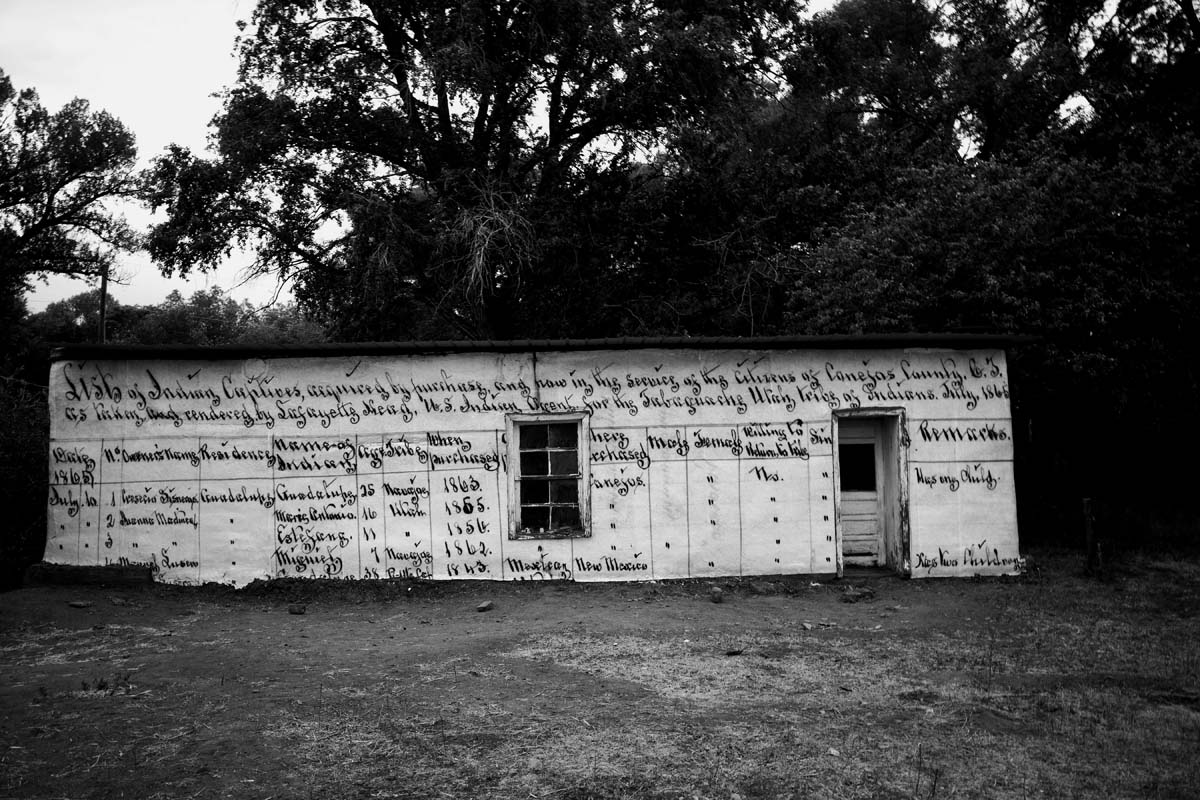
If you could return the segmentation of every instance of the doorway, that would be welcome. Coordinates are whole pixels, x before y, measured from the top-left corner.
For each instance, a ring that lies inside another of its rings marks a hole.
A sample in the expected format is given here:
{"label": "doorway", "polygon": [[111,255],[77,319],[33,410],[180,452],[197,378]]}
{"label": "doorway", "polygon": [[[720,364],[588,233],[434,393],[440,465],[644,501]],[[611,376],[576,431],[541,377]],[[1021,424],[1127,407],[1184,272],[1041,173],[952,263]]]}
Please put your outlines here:
{"label": "doorway", "polygon": [[885,567],[904,572],[907,531],[907,496],[902,479],[904,454],[901,444],[903,425],[902,411],[853,412],[835,416],[837,524],[841,566]]}

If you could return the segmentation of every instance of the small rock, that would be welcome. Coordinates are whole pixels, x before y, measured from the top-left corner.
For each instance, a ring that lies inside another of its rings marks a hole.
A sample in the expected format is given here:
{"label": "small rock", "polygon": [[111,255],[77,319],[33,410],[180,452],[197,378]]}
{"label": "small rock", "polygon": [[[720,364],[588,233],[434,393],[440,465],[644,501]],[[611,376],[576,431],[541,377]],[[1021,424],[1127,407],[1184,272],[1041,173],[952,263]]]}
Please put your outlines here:
{"label": "small rock", "polygon": [[840,752],[837,749],[833,748],[829,748],[828,753],[829,755],[836,756],[840,756]]}
{"label": "small rock", "polygon": [[810,631],[814,629],[814,624],[807,622],[802,623],[802,628],[807,631]]}
{"label": "small rock", "polygon": [[292,604],[288,606],[288,613],[294,615],[304,615],[306,612],[306,606],[303,604]]}
{"label": "small rock", "polygon": [[728,656],[736,656],[740,655],[744,652],[744,648],[731,648],[726,650],[725,655]]}
{"label": "small rock", "polygon": [[93,603],[91,601],[73,600],[68,602],[68,606],[79,609],[88,608],[92,607]]}
{"label": "small rock", "polygon": [[489,600],[481,603],[476,608],[477,612],[486,612],[492,610],[493,606],[493,601]]}
{"label": "small rock", "polygon": [[710,591],[710,600],[714,603],[719,603],[723,602],[723,591],[718,587],[713,587]]}

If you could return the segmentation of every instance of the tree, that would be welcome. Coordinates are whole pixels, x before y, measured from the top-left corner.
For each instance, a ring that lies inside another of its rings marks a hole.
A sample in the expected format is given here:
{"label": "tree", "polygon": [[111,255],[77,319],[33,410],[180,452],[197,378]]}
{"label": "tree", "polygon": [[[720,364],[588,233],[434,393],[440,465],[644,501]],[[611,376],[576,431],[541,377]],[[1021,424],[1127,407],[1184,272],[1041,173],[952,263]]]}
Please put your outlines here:
{"label": "tree", "polygon": [[292,303],[256,309],[246,301],[238,302],[217,286],[207,290],[198,290],[185,300],[178,291],[172,292],[160,305],[143,307],[140,316],[119,339],[124,342],[143,344],[229,345],[234,344],[274,345],[281,344],[300,344],[324,341],[324,332]]}
{"label": "tree", "polygon": [[789,332],[784,303],[794,272],[793,249],[807,246],[817,228],[837,222],[851,201],[870,204],[887,195],[891,181],[906,168],[958,158],[954,106],[946,92],[949,61],[942,18],[921,1],[852,0],[797,24],[789,48],[778,52],[771,84],[760,91],[733,94],[702,118],[680,126],[652,161],[638,167],[621,199],[613,249],[628,278],[606,299],[615,306],[635,309],[647,332],[754,335]]}
{"label": "tree", "polygon": [[[198,290],[186,299],[176,290],[158,305],[127,305],[110,298],[108,308],[111,343],[118,344],[160,345],[224,345],[245,344],[264,345],[317,343],[325,340],[324,332],[292,303],[272,305],[257,309],[245,301],[239,303],[217,286],[207,290]],[[92,290],[50,304],[41,312],[29,316],[22,327],[33,341],[44,344],[68,344],[94,341],[99,311],[99,291]]]}
{"label": "tree", "polygon": [[788,0],[657,0],[446,2],[430,0],[398,6],[372,0],[262,0],[241,48],[240,76],[215,124],[217,159],[205,160],[177,147],[158,160],[148,182],[149,201],[169,214],[151,233],[150,251],[169,273],[217,264],[233,243],[256,247],[260,268],[294,281],[298,299],[333,323],[336,334],[358,338],[401,335],[502,336],[547,334],[564,319],[586,319],[587,297],[612,279],[612,257],[593,241],[586,223],[597,216],[587,184],[624,171],[671,129],[701,118],[714,103],[757,79],[792,19]]}
{"label": "tree", "polygon": [[327,337],[323,328],[293,302],[274,304],[256,310],[250,310],[243,322],[242,330],[234,343],[238,344],[259,346],[315,344],[327,341]]}
{"label": "tree", "polygon": [[[43,311],[30,315],[22,322],[22,327],[28,330],[34,342],[48,345],[98,342],[99,316],[101,297],[98,288],[80,293],[67,298],[49,303]],[[127,306],[112,298],[107,298],[107,320],[110,340],[118,341],[131,324],[130,316],[140,317],[140,309],[135,306]]]}
{"label": "tree", "polygon": [[[1193,309],[1200,305],[1200,203],[1200,114],[1190,75],[1195,75],[1196,32],[1187,22],[1189,3],[1123,2],[1101,17],[1085,4],[1036,6],[1019,21],[1039,45],[1014,45],[1012,7],[988,24],[959,15],[950,21],[973,34],[957,39],[942,93],[956,110],[968,154],[907,163],[893,173],[883,194],[864,193],[792,253],[789,327],[802,333],[964,330],[1036,334],[1037,342],[1017,349],[1013,356],[1014,404],[1023,435],[1018,448],[1025,533],[1059,542],[1075,532],[1079,497],[1108,498],[1108,522],[1128,544],[1180,509],[1172,504],[1187,496],[1185,475],[1167,470],[1124,471],[1113,467],[1114,443],[1120,441],[1120,458],[1136,464],[1168,464],[1172,459],[1179,411],[1200,389],[1200,361],[1193,343],[1200,335]],[[1056,15],[1071,7],[1078,13],[1069,24]],[[1153,508],[1127,499],[1154,497]]]}
{"label": "tree", "polygon": [[1093,32],[1094,47],[1088,53],[1078,94],[1084,103],[1083,110],[1073,122],[1071,132],[1077,137],[1076,146],[1091,157],[1113,160],[1128,159],[1148,160],[1167,153],[1158,146],[1167,139],[1183,136],[1194,138],[1200,135],[1200,95],[1195,90],[1195,76],[1200,70],[1200,28],[1193,0],[1120,2],[1112,16]]}
{"label": "tree", "polygon": [[[1192,57],[1183,12],[1175,2],[1121,3],[1110,19],[1095,2],[1057,3],[963,2],[937,5],[921,0],[847,0],[797,25],[793,47],[781,60],[784,80],[777,94],[751,97],[678,132],[623,203],[624,261],[634,264],[630,289],[641,292],[641,315],[670,325],[655,308],[676,309],[680,327],[691,333],[782,333],[814,329],[806,309],[820,311],[822,332],[845,332],[902,320],[927,330],[933,323],[956,326],[1000,322],[997,308],[983,316],[949,303],[937,280],[949,267],[928,255],[914,265],[898,243],[933,239],[908,225],[934,226],[965,263],[979,257],[969,274],[981,280],[1005,281],[1005,275],[990,276],[984,266],[1005,270],[994,254],[1034,246],[1021,226],[1001,224],[986,248],[957,204],[996,212],[983,198],[999,164],[1008,181],[1032,180],[1030,155],[1046,149],[1034,173],[1059,179],[1072,169],[1132,176],[1162,171],[1162,159],[1186,169],[1188,146],[1166,140],[1195,129],[1182,124],[1199,106],[1186,71]],[[1052,286],[1068,286],[1070,263],[1041,259],[1042,278]],[[875,251],[871,264],[851,262],[875,222],[893,238],[867,237]],[[835,250],[844,234],[844,271],[818,273],[814,265]],[[1090,179],[1060,184],[1065,191],[1109,185]],[[1010,306],[1037,305],[1039,298],[1018,293],[1005,300]],[[962,227],[954,230],[931,210],[941,204]],[[856,277],[875,282],[864,285],[867,303],[856,306]],[[876,284],[896,289],[872,303]],[[1030,229],[1040,233],[1058,224],[1050,217]],[[1018,205],[1004,207],[1005,214],[1028,220]],[[1153,214],[1138,218],[1151,228],[1164,221]],[[1054,200],[1030,208],[1055,214]],[[785,315],[788,294],[800,313]],[[1143,92],[1150,110],[1136,115]],[[1120,280],[1116,267],[1105,272],[1106,280]],[[1113,258],[1130,264],[1134,250]],[[1052,173],[1050,163],[1061,164],[1067,172]],[[1059,197],[1068,206],[1081,198]]]}
{"label": "tree", "polygon": [[7,75],[0,71],[0,292],[6,295],[24,292],[33,276],[50,273],[98,277],[110,267],[117,252],[134,248],[138,239],[122,218],[107,207],[108,201],[134,197],[138,189],[134,174],[136,154],[134,136],[116,119],[104,111],[92,112],[86,100],[74,99],[56,113],[47,112],[32,89],[16,91]]}
{"label": "tree", "polygon": [[198,290],[185,300],[179,291],[172,291],[160,305],[146,308],[146,312],[120,339],[131,343],[162,344],[210,345],[226,344],[237,340],[243,329],[248,308],[227,295],[218,286],[208,290]]}

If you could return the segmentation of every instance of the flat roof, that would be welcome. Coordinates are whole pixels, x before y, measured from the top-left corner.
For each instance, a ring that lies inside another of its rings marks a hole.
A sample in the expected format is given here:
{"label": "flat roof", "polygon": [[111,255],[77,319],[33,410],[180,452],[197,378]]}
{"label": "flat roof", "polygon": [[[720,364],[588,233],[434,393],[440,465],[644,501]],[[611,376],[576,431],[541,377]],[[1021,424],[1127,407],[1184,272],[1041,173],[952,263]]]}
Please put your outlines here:
{"label": "flat roof", "polygon": [[792,349],[890,349],[913,348],[953,349],[1004,348],[1034,341],[1034,337],[996,334],[954,334],[910,333],[816,336],[725,337],[689,337],[683,336],[568,339],[474,340],[338,343],[291,345],[230,345],[208,346],[185,345],[73,344],[60,345],[51,352],[51,360],[150,360],[154,359],[219,360],[250,358],[291,358],[357,355],[372,356],[486,352],[504,353],[562,351],[654,349],[705,349],[775,350]]}

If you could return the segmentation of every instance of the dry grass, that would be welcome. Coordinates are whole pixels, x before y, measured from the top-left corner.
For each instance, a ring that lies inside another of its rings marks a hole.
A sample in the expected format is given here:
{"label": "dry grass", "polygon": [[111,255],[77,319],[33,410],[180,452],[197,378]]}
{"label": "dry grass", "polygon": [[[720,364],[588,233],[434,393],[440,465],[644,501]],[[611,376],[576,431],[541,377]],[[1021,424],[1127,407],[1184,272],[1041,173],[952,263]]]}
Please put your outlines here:
{"label": "dry grass", "polygon": [[[776,596],[756,596],[735,585],[719,607],[708,602],[705,587],[573,587],[541,590],[457,589],[441,597],[364,603],[334,599],[297,618],[246,596],[200,606],[185,595],[145,603],[99,629],[65,619],[40,624],[0,604],[4,674],[14,675],[0,696],[0,797],[217,797],[741,798],[1192,798],[1200,794],[1200,565],[1145,561],[1104,583],[1077,576],[1074,561],[1050,559],[1039,582],[881,582],[874,602],[843,603],[841,586],[807,587]],[[471,610],[480,591],[495,599],[498,611],[480,615]]]}

